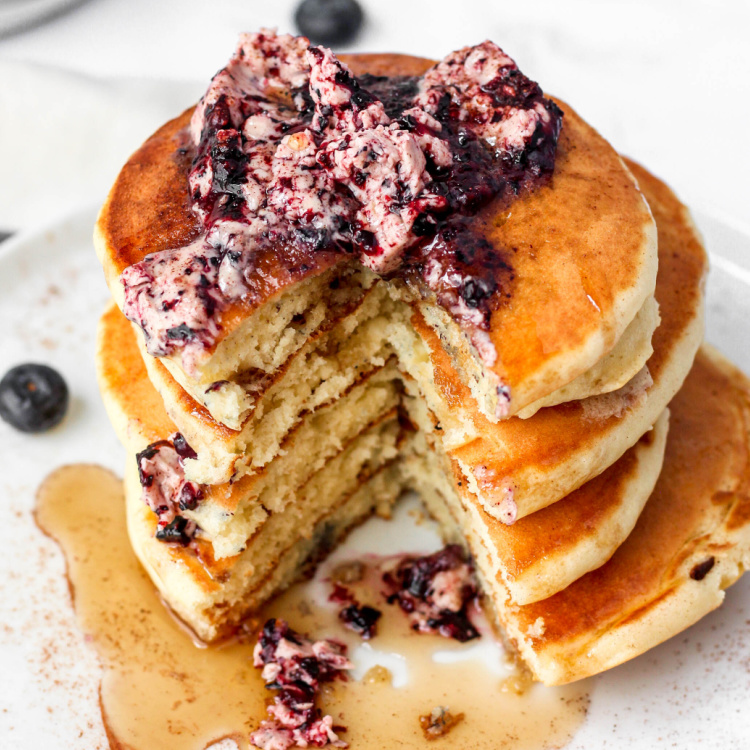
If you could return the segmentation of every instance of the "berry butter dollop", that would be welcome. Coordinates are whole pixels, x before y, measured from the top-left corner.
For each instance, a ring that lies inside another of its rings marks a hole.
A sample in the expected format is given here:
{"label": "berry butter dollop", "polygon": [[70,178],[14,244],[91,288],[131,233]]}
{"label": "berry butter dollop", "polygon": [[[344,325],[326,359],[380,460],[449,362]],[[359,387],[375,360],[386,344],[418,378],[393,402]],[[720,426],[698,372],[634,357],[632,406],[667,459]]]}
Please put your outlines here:
{"label": "berry butter dollop", "polygon": [[354,668],[346,655],[346,646],[333,640],[312,640],[292,630],[284,620],[270,619],[265,623],[254,649],[254,665],[262,670],[262,676],[267,688],[278,691],[268,709],[270,718],[262,721],[260,727],[250,735],[251,744],[263,750],[286,750],[291,747],[347,747],[347,743],[340,740],[337,733],[342,731],[344,727],[334,727],[332,717],[322,713],[315,703],[321,684],[338,679],[346,679],[346,671]]}
{"label": "berry butter dollop", "polygon": [[204,495],[200,485],[185,479],[184,458],[196,458],[196,453],[188,444],[180,432],[173,434],[169,439],[155,442],[136,455],[143,500],[158,518],[156,536],[160,541],[177,543],[185,546],[189,544],[197,530],[196,523],[182,514],[186,510],[194,510]]}
{"label": "berry butter dollop", "polygon": [[408,616],[413,630],[424,633],[434,633],[463,642],[479,637],[479,633],[469,618],[469,606],[478,597],[478,589],[472,563],[465,557],[462,548],[454,544],[445,547],[432,555],[420,557],[404,557],[395,569],[384,574],[383,581],[388,588],[387,599],[389,603],[397,603]]}
{"label": "berry butter dollop", "polygon": [[447,310],[470,338],[484,363],[491,366],[497,357],[487,335],[491,314],[512,271],[502,248],[493,247],[466,220],[492,199],[508,201],[533,188],[552,173],[563,114],[497,45],[489,41],[453,52],[421,77],[356,76],[327,48],[311,46],[306,38],[265,32],[243,35],[229,64],[216,75],[194,113],[190,127],[193,161],[188,177],[191,205],[204,231],[191,245],[153,254],[122,272],[126,315],[145,331],[149,352],[157,357],[180,352],[184,368],[190,372],[221,335],[220,312],[241,298],[261,301],[279,284],[329,266],[344,256],[355,259],[381,276],[398,276]]}

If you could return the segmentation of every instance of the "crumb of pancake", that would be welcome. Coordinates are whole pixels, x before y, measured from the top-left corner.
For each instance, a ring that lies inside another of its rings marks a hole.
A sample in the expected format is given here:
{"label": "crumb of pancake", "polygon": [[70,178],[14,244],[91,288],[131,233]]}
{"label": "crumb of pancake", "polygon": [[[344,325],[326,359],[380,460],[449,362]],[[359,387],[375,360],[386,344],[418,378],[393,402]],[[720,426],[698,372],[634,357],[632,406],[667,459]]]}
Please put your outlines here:
{"label": "crumb of pancake", "polygon": [[392,684],[392,673],[386,668],[380,665],[373,666],[363,676],[363,682],[367,684]]}
{"label": "crumb of pancake", "polygon": [[413,557],[404,557],[394,569],[385,573],[382,578],[388,589],[387,603],[397,603],[408,616],[413,630],[425,633],[435,633],[464,642],[478,637],[479,633],[469,619],[468,610],[470,604],[476,600],[478,589],[472,565],[465,557],[462,549],[457,545],[450,545],[431,555],[417,558]]}
{"label": "crumb of pancake", "polygon": [[518,695],[523,695],[530,689],[533,684],[533,676],[528,667],[519,660],[515,663],[513,672],[510,676],[503,680],[500,687],[502,692],[511,693]]}
{"label": "crumb of pancake", "polygon": [[346,645],[330,640],[314,641],[296,632],[283,620],[269,619],[264,625],[254,650],[254,666],[262,669],[262,676],[267,688],[278,691],[267,710],[271,718],[262,721],[260,727],[249,736],[252,744],[262,750],[286,750],[292,747],[324,746],[347,747],[347,743],[339,739],[337,732],[343,731],[343,727],[334,727],[332,717],[323,713],[314,704],[322,684],[338,679],[346,679],[346,671],[354,668],[346,655]]}
{"label": "crumb of pancake", "polygon": [[538,617],[534,622],[527,630],[527,636],[533,639],[537,639],[541,638],[544,634],[546,628],[544,620],[542,617]]}
{"label": "crumb of pancake", "polygon": [[449,708],[441,706],[436,706],[429,714],[421,715],[419,718],[421,728],[426,739],[431,740],[447,735],[456,725],[464,719],[464,713],[454,714],[450,712]]}
{"label": "crumb of pancake", "polygon": [[331,572],[330,577],[333,582],[345,585],[359,582],[363,579],[365,571],[365,565],[360,561],[349,561],[338,564]]}
{"label": "crumb of pancake", "polygon": [[184,459],[197,457],[195,452],[187,443],[181,433],[176,432],[167,440],[155,441],[136,455],[140,482],[142,489],[142,499],[158,517],[156,536],[160,541],[177,543],[186,546],[194,537],[198,528],[195,522],[183,515],[184,511],[194,510],[204,495],[200,485],[185,479]]}

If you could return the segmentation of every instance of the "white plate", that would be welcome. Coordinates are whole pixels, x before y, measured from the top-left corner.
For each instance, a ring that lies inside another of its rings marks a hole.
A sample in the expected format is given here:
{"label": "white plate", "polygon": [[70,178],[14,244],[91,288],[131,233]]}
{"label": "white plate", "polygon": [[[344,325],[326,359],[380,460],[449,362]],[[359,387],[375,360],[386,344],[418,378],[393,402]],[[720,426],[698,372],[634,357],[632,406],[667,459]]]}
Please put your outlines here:
{"label": "white plate", "polygon": [[[20,750],[107,747],[97,707],[98,664],[76,628],[59,548],[37,530],[32,518],[35,488],[54,467],[71,462],[94,462],[121,472],[125,455],[110,426],[99,398],[94,371],[96,322],[109,297],[90,239],[95,215],[92,208],[50,228],[0,244],[0,374],[16,363],[39,360],[60,369],[72,391],[72,407],[62,425],[47,434],[26,437],[0,422],[0,614],[0,744]],[[750,746],[750,720],[747,709],[750,686],[750,575],[729,591],[724,606],[689,630],[643,656],[590,681],[592,704],[587,720],[569,748],[626,748],[700,747],[717,750]],[[700,214],[696,217],[711,252],[713,267],[708,286],[708,339],[750,373],[750,232]],[[402,515],[399,532],[410,535],[408,516]]]}

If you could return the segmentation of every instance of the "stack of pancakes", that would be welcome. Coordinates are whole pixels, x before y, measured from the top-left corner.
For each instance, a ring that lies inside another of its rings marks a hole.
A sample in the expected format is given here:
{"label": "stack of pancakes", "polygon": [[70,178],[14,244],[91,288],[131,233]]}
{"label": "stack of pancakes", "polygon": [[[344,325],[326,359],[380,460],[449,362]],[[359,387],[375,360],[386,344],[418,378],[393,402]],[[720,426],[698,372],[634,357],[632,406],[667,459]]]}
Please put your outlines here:
{"label": "stack of pancakes", "polygon": [[[129,533],[136,552],[168,603],[206,641],[225,635],[374,512],[386,515],[403,490],[416,489],[448,539],[463,544],[474,559],[486,604],[537,679],[549,684],[569,682],[618,664],[685,628],[721,602],[724,590],[750,562],[750,512],[748,442],[750,382],[702,342],[706,255],[687,211],[664,184],[633,163],[627,162],[562,102],[565,117],[553,180],[504,210],[490,204],[480,215],[490,240],[513,251],[513,274],[505,303],[493,312],[488,336],[498,356],[488,367],[442,308],[350,262],[322,265],[303,279],[293,277],[221,313],[221,338],[201,361],[188,364],[177,354],[156,359],[146,352],[142,334],[123,317],[120,273],[150,253],[186,244],[196,236],[179,136],[189,121],[190,111],[161,128],[125,165],[99,217],[95,241],[115,302],[101,320],[98,363],[101,389],[110,417],[130,455],[126,473]],[[201,486],[201,501],[183,514],[200,529],[190,546],[156,540],[157,517],[142,500],[136,453],[181,432],[197,457],[184,459],[185,477]],[[421,75],[430,61],[393,54],[349,57],[354,73]]]}

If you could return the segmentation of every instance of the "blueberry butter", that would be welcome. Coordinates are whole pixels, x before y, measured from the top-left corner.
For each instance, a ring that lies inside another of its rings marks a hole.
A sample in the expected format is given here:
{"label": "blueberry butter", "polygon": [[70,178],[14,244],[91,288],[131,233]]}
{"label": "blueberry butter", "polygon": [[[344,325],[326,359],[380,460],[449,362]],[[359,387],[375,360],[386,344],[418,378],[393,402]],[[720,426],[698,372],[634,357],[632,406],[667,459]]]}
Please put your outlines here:
{"label": "blueberry butter", "polygon": [[263,32],[243,35],[233,58],[216,76],[193,114],[189,137],[192,166],[188,176],[191,206],[204,231],[192,244],[151,254],[122,273],[126,315],[143,329],[151,355],[163,356],[179,352],[188,372],[221,336],[220,313],[238,300],[262,301],[288,279],[304,277],[347,257],[355,259],[384,277],[399,277],[443,307],[463,329],[486,365],[492,366],[497,356],[488,336],[489,318],[512,271],[503,248],[494,247],[472,228],[469,218],[491,200],[509,201],[540,183],[552,173],[563,114],[496,44],[488,41],[453,52],[420,77],[356,76],[326,48],[311,46],[306,38]]}

